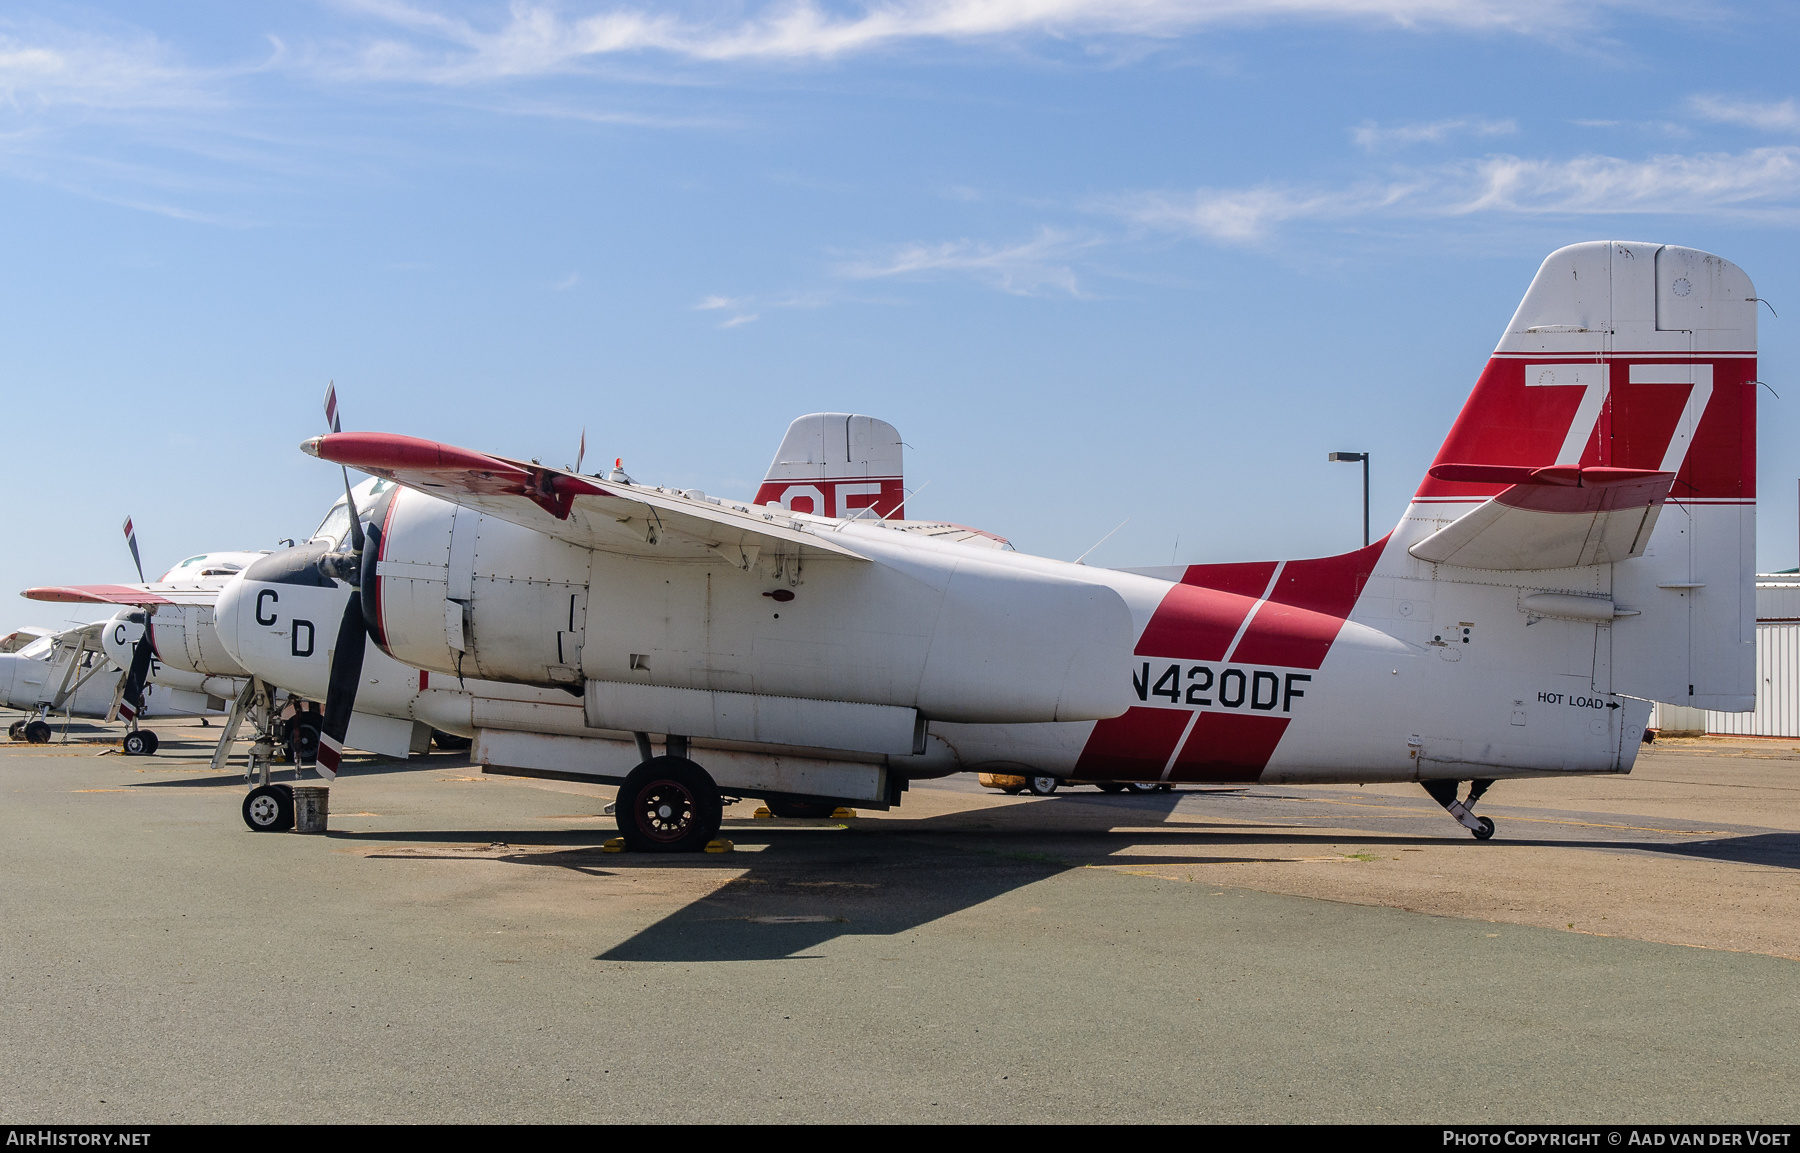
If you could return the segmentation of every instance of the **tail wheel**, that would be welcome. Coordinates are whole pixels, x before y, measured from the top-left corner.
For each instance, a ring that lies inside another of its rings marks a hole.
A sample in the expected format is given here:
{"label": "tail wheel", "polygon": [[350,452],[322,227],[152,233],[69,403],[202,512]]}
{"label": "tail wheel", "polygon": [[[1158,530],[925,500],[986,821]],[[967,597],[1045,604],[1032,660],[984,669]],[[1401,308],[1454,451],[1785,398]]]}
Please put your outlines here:
{"label": "tail wheel", "polygon": [[1495,825],[1492,819],[1485,816],[1478,817],[1479,828],[1470,831],[1476,839],[1484,841],[1488,840],[1494,835]]}
{"label": "tail wheel", "polygon": [[33,744],[46,744],[51,740],[53,733],[51,726],[41,720],[35,720],[27,723],[23,730],[26,741]]}
{"label": "tail wheel", "polygon": [[247,795],[242,806],[243,816],[247,826],[254,831],[290,831],[294,824],[294,807],[291,786],[283,784],[258,786]]}
{"label": "tail wheel", "polygon": [[628,848],[644,852],[698,852],[717,835],[722,819],[722,805],[715,781],[698,764],[680,757],[662,756],[644,762],[633,770],[619,790],[615,805],[615,820]]}
{"label": "tail wheel", "polygon": [[1053,776],[1045,775],[1034,775],[1027,778],[1027,788],[1033,795],[1042,796],[1049,796],[1056,791],[1060,783],[1058,779]]}

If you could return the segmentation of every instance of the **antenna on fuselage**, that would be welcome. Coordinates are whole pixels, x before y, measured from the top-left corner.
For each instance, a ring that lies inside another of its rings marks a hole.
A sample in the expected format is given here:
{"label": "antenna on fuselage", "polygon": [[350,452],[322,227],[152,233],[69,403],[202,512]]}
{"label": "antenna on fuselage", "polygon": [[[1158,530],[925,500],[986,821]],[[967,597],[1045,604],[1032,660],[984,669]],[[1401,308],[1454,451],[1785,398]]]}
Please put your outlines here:
{"label": "antenna on fuselage", "polygon": [[1084,564],[1086,556],[1090,554],[1108,539],[1127,524],[1132,518],[1128,517],[1104,536],[1071,563]]}

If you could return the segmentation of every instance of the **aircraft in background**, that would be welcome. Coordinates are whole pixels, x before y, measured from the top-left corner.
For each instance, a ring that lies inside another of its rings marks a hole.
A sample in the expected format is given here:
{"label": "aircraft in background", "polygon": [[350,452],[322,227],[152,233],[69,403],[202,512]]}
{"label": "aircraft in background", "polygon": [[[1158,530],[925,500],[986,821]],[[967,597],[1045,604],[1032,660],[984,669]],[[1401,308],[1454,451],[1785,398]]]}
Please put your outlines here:
{"label": "aircraft in background", "polygon": [[58,632],[37,628],[19,629],[0,642],[0,704],[34,714],[14,721],[8,728],[10,739],[42,744],[53,739],[53,717],[95,719],[111,722],[123,716],[129,725],[121,746],[126,755],[153,755],[160,743],[155,733],[139,726],[138,720],[151,717],[200,716],[220,712],[203,696],[146,683],[145,670],[134,665],[131,654],[119,661],[106,633],[121,622],[109,619]]}
{"label": "aircraft in background", "polygon": [[437,676],[473,669],[484,678],[580,695],[584,736],[476,726],[476,758],[491,770],[617,782],[620,832],[634,849],[698,850],[717,832],[721,792],[883,808],[898,803],[909,779],[969,769],[1112,781],[1417,782],[1479,839],[1494,831],[1471,807],[1497,778],[1629,772],[1653,699],[1738,712],[1754,707],[1753,595],[1756,293],[1741,269],[1713,255],[1674,246],[1600,241],[1563,248],[1546,259],[1399,525],[1374,546],[1324,559],[1113,571],[913,534],[877,515],[845,519],[652,488],[392,434],[335,432],[303,444],[309,454],[397,482],[373,504],[367,537],[319,557],[309,573],[251,566],[219,594],[220,640],[242,659],[276,644],[295,601],[315,620],[327,587],[355,586],[316,661],[328,667],[320,766],[334,770],[369,646]]}

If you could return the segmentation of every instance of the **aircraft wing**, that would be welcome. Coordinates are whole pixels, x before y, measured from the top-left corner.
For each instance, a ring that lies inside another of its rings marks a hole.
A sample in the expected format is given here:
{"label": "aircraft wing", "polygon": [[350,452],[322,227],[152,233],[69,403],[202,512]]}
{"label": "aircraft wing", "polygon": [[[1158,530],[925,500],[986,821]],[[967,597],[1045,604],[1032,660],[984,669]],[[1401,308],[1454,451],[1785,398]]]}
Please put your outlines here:
{"label": "aircraft wing", "polygon": [[214,604],[224,581],[180,582],[122,585],[43,586],[27,589],[21,595],[28,599],[61,603],[115,604],[151,608],[164,604]]}
{"label": "aircraft wing", "polygon": [[520,525],[582,547],[619,554],[668,559],[721,560],[748,569],[764,550],[776,555],[833,554],[861,560],[861,555],[830,538],[830,523],[750,505],[690,498],[677,491],[610,481],[400,435],[360,432],[331,434],[307,440],[301,446],[308,454],[388,479],[421,492]]}
{"label": "aircraft wing", "polygon": [[1429,473],[1439,480],[1509,484],[1494,497],[1407,549],[1413,556],[1435,563],[1493,570],[1541,570],[1617,562],[1641,555],[1677,474],[1670,472],[1603,467],[1556,466],[1533,469],[1524,467],[1450,464],[1434,466]]}

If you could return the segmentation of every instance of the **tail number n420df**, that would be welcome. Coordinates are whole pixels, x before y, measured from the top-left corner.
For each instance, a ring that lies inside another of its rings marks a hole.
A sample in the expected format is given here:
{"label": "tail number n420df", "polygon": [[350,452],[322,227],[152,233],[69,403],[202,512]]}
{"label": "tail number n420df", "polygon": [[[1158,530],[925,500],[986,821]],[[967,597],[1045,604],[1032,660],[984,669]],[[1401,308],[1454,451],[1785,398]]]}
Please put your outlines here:
{"label": "tail number n420df", "polygon": [[1305,685],[1313,679],[1312,674],[1230,666],[1173,663],[1163,666],[1144,661],[1131,675],[1137,699],[1149,705],[1208,708],[1243,709],[1265,712],[1291,713],[1295,700],[1306,696]]}

